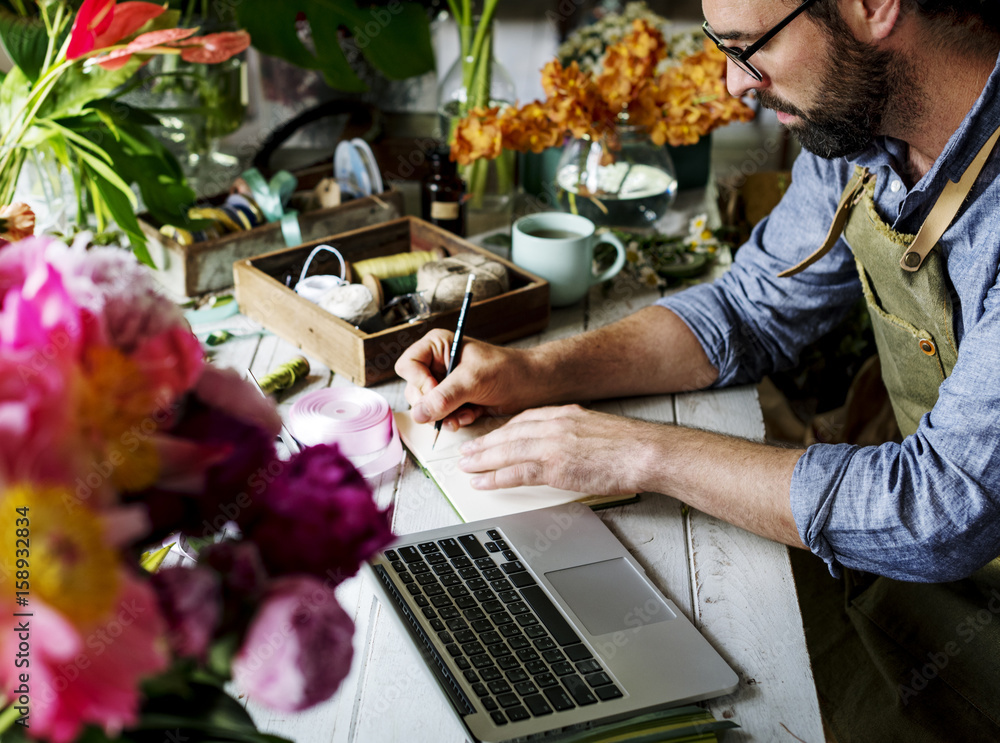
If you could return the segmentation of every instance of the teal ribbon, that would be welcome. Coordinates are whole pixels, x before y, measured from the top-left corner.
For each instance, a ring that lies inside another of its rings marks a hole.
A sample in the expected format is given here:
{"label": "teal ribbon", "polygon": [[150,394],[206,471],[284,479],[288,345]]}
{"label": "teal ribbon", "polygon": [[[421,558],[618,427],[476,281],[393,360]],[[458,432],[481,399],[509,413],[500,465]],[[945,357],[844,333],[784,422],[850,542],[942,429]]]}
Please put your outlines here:
{"label": "teal ribbon", "polygon": [[242,177],[250,189],[252,197],[268,222],[280,221],[281,231],[287,247],[297,246],[303,242],[297,211],[292,209],[286,210],[285,206],[297,186],[297,178],[285,169],[277,172],[268,183],[257,168],[251,168],[243,172]]}

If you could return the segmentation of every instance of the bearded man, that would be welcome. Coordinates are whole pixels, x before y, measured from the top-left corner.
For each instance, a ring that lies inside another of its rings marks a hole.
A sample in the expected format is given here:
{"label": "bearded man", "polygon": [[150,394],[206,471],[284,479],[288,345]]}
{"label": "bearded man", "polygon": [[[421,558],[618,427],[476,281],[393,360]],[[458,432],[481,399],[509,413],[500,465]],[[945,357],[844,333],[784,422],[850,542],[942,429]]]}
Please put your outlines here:
{"label": "bearded man", "polygon": [[[706,33],[729,56],[727,83],[734,96],[753,92],[803,144],[787,195],[738,252],[731,271],[712,284],[689,288],[604,329],[529,349],[506,349],[468,340],[455,372],[443,379],[449,334],[434,330],[397,362],[415,420],[466,426],[486,409],[524,410],[506,426],[464,446],[461,464],[480,489],[542,483],[589,493],[660,492],[768,538],[812,552],[794,563],[823,717],[839,741],[1000,740],[1000,257],[1000,2],[982,0],[703,0]],[[871,446],[816,444],[804,450],[778,448],[695,430],[609,416],[573,406],[538,407],[584,399],[653,394],[752,382],[796,363],[799,350],[832,329],[862,295],[869,306],[883,374],[903,441]],[[839,579],[808,580],[809,560]]]}

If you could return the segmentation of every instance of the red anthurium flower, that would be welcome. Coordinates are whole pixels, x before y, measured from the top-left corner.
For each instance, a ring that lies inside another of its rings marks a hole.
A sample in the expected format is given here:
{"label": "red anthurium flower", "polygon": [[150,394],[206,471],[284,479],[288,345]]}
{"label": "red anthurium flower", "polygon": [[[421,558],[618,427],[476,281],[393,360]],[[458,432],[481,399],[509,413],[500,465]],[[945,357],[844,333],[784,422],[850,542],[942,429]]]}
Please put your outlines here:
{"label": "red anthurium flower", "polygon": [[167,43],[184,39],[196,33],[198,29],[194,28],[186,29],[180,28],[166,29],[141,34],[123,48],[114,50],[108,54],[95,59],[103,68],[111,70],[116,69],[127,63],[132,54],[149,50]]}
{"label": "red anthurium flower", "polygon": [[66,57],[69,61],[95,50],[97,36],[106,32],[112,22],[115,4],[115,0],[84,0],[77,14],[72,27]]}
{"label": "red anthurium flower", "polygon": [[100,49],[115,44],[136,32],[149,21],[160,15],[166,10],[166,6],[148,2],[131,1],[120,3],[114,7],[111,22],[105,30],[97,35],[94,48]]}
{"label": "red anthurium flower", "polygon": [[248,48],[251,42],[250,34],[242,30],[233,32],[222,32],[194,38],[174,45],[186,47],[181,53],[181,58],[188,62],[196,63],[213,64],[225,61]]}

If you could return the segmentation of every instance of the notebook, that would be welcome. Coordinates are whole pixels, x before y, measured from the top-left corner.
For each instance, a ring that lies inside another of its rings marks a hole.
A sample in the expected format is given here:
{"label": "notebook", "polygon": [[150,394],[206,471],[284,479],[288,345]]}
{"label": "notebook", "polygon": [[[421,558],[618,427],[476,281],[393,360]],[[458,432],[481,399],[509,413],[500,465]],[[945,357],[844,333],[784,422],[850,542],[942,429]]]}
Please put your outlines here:
{"label": "notebook", "polygon": [[409,412],[396,412],[394,416],[401,440],[425,471],[435,482],[463,521],[473,521],[578,501],[592,507],[605,507],[638,500],[637,494],[619,495],[594,495],[559,489],[547,486],[526,486],[488,491],[474,489],[470,483],[472,475],[459,469],[457,465],[459,457],[458,448],[463,442],[479,437],[502,425],[509,418],[483,417],[471,425],[453,432],[443,427],[436,445],[432,448],[435,433],[433,424],[421,424],[414,422]]}
{"label": "notebook", "polygon": [[[590,508],[572,503],[402,536],[366,564],[384,602],[398,618],[473,740],[484,742],[537,739],[560,740],[626,720],[658,719],[654,712],[733,692],[738,686],[738,676],[681,612],[649,581],[639,564]],[[706,732],[727,722],[701,722],[693,732]]]}

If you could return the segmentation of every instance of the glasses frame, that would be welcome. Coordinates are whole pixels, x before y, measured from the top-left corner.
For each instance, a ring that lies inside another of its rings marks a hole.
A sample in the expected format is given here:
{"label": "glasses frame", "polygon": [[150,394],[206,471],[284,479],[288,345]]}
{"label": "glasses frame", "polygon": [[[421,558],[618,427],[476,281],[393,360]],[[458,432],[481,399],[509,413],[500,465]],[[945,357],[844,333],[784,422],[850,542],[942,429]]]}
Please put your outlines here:
{"label": "glasses frame", "polygon": [[772,38],[817,0],[804,0],[795,9],[762,35],[759,39],[749,46],[743,49],[727,45],[724,40],[720,39],[710,26],[707,20],[702,24],[702,29],[705,34],[717,47],[721,51],[742,70],[759,82],[763,80],[763,76],[753,64],[749,62],[749,58],[762,49]]}

